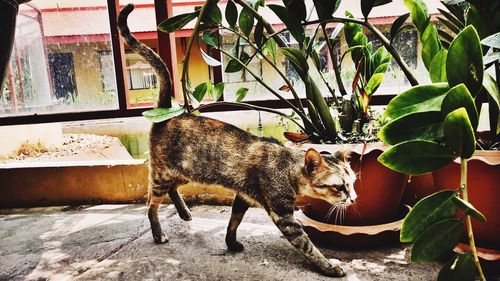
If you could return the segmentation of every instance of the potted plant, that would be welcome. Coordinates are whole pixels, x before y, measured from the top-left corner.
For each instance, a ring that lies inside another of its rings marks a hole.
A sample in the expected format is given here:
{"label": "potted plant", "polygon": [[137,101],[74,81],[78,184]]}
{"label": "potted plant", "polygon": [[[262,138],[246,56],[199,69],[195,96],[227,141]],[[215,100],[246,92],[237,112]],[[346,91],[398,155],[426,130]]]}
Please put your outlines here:
{"label": "potted plant", "polygon": [[[414,242],[410,258],[415,261],[425,261],[440,258],[454,248],[462,238],[462,224],[465,226],[470,245],[470,251],[455,256],[443,268],[438,279],[445,280],[474,280],[478,275],[481,280],[485,279],[478,257],[471,217],[481,222],[492,217],[493,222],[486,231],[494,232],[497,227],[494,215],[486,217],[469,202],[469,195],[476,191],[468,179],[474,177],[468,169],[469,160],[474,156],[478,135],[475,131],[478,126],[478,108],[481,103],[480,95],[488,95],[492,101],[490,120],[495,126],[492,132],[497,138],[498,104],[498,84],[493,78],[484,72],[483,53],[480,38],[474,24],[457,31],[458,35],[450,41],[441,43],[438,38],[436,29],[425,14],[425,5],[421,2],[412,9],[412,19],[419,32],[420,37],[428,54],[428,67],[433,84],[415,87],[399,95],[390,102],[383,115],[393,120],[381,129],[379,136],[383,141],[393,146],[379,157],[379,161],[388,167],[406,174],[417,175],[432,172],[447,166],[456,158],[460,158],[460,181],[451,186],[452,190],[445,190],[431,195],[419,201],[405,219],[401,233],[401,242]],[[493,169],[498,176],[498,165]],[[454,217],[457,210],[460,210],[458,217]],[[438,188],[441,182],[435,181]],[[483,170],[479,173],[485,173],[489,171]],[[494,194],[487,195],[494,198]],[[448,50],[442,47],[447,46]]]}

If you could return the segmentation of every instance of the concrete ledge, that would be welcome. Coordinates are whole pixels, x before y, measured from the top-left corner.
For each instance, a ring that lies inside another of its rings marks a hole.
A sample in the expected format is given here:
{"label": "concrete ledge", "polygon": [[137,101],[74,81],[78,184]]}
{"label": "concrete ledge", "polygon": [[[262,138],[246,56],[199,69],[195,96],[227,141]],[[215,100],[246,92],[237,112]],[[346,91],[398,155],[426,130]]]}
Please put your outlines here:
{"label": "concrete ledge", "polygon": [[[60,162],[24,162],[0,164],[0,208],[44,206],[49,206],[67,204],[110,203],[122,203],[145,202],[148,183],[148,166],[145,160],[125,159],[121,160],[72,161]],[[234,192],[215,186],[209,186],[198,184],[189,184],[183,186],[179,189],[186,201],[210,204],[231,204]]]}

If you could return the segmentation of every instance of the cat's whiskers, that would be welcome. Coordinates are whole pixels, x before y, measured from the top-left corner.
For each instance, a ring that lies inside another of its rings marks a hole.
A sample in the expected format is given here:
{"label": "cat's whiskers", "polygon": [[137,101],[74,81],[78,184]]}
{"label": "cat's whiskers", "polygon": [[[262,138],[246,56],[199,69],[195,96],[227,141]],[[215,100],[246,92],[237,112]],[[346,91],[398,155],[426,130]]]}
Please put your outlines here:
{"label": "cat's whiskers", "polygon": [[326,215],[324,219],[325,219],[325,222],[328,222],[335,211],[339,206],[339,204],[333,204],[330,208]]}

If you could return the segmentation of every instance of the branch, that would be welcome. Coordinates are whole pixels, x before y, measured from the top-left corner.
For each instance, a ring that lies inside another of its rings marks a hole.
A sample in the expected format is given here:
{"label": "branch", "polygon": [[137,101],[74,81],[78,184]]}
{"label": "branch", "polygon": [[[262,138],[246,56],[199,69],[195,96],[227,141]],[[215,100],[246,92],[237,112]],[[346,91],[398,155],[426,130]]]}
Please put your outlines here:
{"label": "branch", "polygon": [[[285,82],[290,89],[291,92],[298,105],[297,105],[300,111],[305,114],[305,112],[304,108],[296,91],[291,82],[286,76],[268,57],[263,54],[260,48],[259,48],[254,44],[247,38],[241,35],[244,35],[234,30],[228,28],[224,28],[234,33],[239,35],[242,38],[263,57],[263,59],[267,62],[275,69],[278,74]],[[254,56],[252,56],[248,62],[250,62],[253,57]]]}
{"label": "branch", "polygon": [[233,60],[234,60],[244,67],[247,72],[255,78],[257,82],[261,84],[263,86],[275,96],[279,99],[286,103],[290,108],[300,116],[304,123],[307,123],[308,126],[311,126],[316,133],[321,134],[318,130],[314,125],[307,117],[304,113],[303,113],[294,105],[291,102],[284,98],[273,89],[269,86],[260,78],[248,68],[248,66],[240,60],[222,49],[219,49],[220,53],[221,52]]}
{"label": "branch", "polygon": [[[465,219],[470,248],[473,255],[473,260],[476,267],[481,281],[486,281],[486,279],[483,272],[479,261],[472,228],[471,219],[468,214]],[[461,175],[462,199],[468,203],[467,179],[467,159],[461,158]]]}
{"label": "branch", "polygon": [[[338,62],[336,54],[334,54],[334,47],[331,43],[328,36],[326,29],[326,24],[321,24],[322,30],[324,34],[327,45],[329,52],[331,58],[333,63],[334,72],[341,96],[346,96],[347,94],[341,78],[340,73],[338,69]],[[336,104],[338,104],[338,102],[335,98]]]}
{"label": "branch", "polygon": [[306,129],[298,122],[292,118],[288,115],[280,111],[271,109],[269,108],[252,105],[253,104],[244,103],[232,102],[220,101],[218,102],[200,105],[197,109],[201,111],[203,109],[222,105],[223,106],[237,106],[250,109],[259,111],[263,111],[271,113],[285,117],[293,122],[305,133],[306,133]]}
{"label": "branch", "polygon": [[189,39],[184,58],[182,69],[181,81],[184,101],[184,106],[190,113],[189,100],[187,85],[186,85],[189,73],[188,74],[190,54],[195,37],[198,37],[198,29],[202,18],[205,12],[207,6],[210,4],[211,0],[207,0],[203,5],[199,13],[195,24],[193,28],[193,31]]}

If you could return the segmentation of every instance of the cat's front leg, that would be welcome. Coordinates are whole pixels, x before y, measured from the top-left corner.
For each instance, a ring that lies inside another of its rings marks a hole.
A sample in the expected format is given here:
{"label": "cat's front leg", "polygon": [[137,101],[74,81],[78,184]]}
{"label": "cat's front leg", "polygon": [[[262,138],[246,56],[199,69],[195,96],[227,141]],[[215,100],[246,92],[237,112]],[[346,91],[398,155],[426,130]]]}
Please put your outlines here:
{"label": "cat's front leg", "polygon": [[322,255],[320,251],[314,246],[307,235],[303,230],[301,226],[295,219],[292,212],[284,215],[277,215],[276,213],[270,212],[271,217],[277,226],[287,239],[293,245],[307,257],[324,275],[332,277],[340,277],[345,276],[344,270],[339,266],[332,265],[330,261]]}

